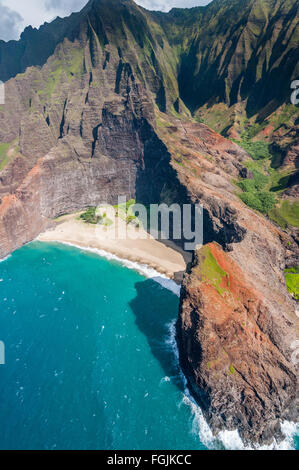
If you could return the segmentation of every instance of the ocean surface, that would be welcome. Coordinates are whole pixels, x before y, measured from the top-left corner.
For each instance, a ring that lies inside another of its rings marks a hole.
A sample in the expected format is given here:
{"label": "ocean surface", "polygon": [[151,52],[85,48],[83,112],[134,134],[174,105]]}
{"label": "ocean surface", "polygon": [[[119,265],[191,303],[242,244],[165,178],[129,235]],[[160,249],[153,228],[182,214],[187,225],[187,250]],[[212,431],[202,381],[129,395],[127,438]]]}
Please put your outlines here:
{"label": "ocean surface", "polygon": [[[5,365],[0,365],[0,449],[81,449],[138,450],[145,449],[186,450],[212,448],[243,448],[237,433],[224,433],[215,441],[198,408],[189,396],[178,364],[174,333],[174,323],[177,316],[179,297],[169,289],[170,283],[151,270],[130,263],[126,266],[112,257],[108,260],[95,253],[82,251],[74,247],[36,242],[22,248],[0,263],[0,339],[5,345]],[[293,426],[285,423],[286,439],[283,447],[294,447]]]}

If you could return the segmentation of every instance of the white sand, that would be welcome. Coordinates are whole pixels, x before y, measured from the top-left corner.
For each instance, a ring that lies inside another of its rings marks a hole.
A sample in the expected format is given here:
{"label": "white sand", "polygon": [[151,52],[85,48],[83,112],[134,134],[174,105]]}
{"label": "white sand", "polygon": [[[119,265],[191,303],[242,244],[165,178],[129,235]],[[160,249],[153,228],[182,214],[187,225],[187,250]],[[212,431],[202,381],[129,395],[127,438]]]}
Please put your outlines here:
{"label": "white sand", "polygon": [[183,255],[175,249],[166,246],[152,237],[142,229],[138,229],[131,225],[127,225],[125,221],[119,218],[115,218],[115,223],[110,227],[88,224],[78,219],[79,214],[75,214],[70,216],[66,216],[59,219],[55,227],[41,234],[38,238],[39,241],[48,242],[58,242],[71,244],[80,247],[104,250],[117,256],[122,259],[133,261],[150,266],[159,272],[173,279],[174,273],[185,271],[186,265]]}

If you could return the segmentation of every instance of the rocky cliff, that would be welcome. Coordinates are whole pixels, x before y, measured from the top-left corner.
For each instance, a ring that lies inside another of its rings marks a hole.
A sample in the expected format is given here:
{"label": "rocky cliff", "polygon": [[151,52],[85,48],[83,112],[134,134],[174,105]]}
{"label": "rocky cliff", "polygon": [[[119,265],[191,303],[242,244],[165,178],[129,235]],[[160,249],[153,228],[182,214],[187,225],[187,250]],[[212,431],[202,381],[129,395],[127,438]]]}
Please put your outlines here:
{"label": "rocky cliff", "polygon": [[247,444],[271,444],[274,436],[279,440],[282,436],[280,429],[280,421],[286,419],[296,420],[295,402],[296,398],[296,369],[291,360],[293,349],[298,332],[298,323],[291,304],[287,299],[282,300],[281,291],[273,289],[272,306],[265,295],[264,285],[260,285],[262,279],[269,282],[271,275],[250,277],[235,261],[235,256],[225,253],[218,244],[214,243],[207,245],[196,253],[193,264],[184,280],[178,329],[178,337],[181,353],[181,363],[188,380],[189,386],[216,435],[221,430],[239,430],[241,436]]}
{"label": "rocky cliff", "polygon": [[[218,63],[218,81],[211,83],[215,100],[209,98],[211,116],[219,106],[244,109],[243,97],[253,88],[247,74],[254,69],[248,55],[262,54],[256,64],[266,72],[280,65],[263,51],[265,26],[279,30],[271,52],[279,38],[293,75],[297,65],[292,56],[298,49],[292,38],[296,29],[293,16],[297,2],[269,2],[270,12],[258,2],[244,1],[245,8],[233,14],[231,27],[236,35],[231,44],[225,32],[226,14],[234,11],[235,1],[226,1],[222,11],[217,0],[207,8],[175,10],[168,14],[151,13],[137,6],[130,0],[93,0],[79,13],[64,20],[58,19],[37,31],[27,30],[19,42],[0,43],[0,76],[5,78],[6,104],[0,107],[0,258],[35,238],[57,216],[104,202],[115,203],[120,194],[147,204],[157,202],[200,203],[204,209],[204,248],[196,254],[184,281],[178,330],[181,361],[192,392],[202,407],[214,430],[238,428],[244,439],[257,442],[268,442],[274,434],[279,435],[279,419],[294,418],[296,374],[292,346],[298,333],[298,319],[295,313],[295,303],[287,291],[283,269],[298,265],[298,244],[296,228],[282,228],[268,219],[263,204],[255,211],[242,201],[240,188],[248,187],[259,203],[271,200],[272,185],[281,197],[280,179],[286,175],[271,167],[271,155],[260,162],[251,158],[251,149],[257,145],[246,139],[243,149],[199,121],[198,112],[206,113],[199,95],[208,82],[207,74],[198,91],[193,83],[194,102],[192,107],[186,93],[190,86],[182,81],[196,77],[203,64]],[[284,164],[288,171],[290,199],[296,194],[296,133],[292,127],[281,131],[284,139]],[[225,89],[235,88],[235,83],[248,83],[236,101],[236,92],[216,93],[230,69]],[[225,34],[209,56],[206,42],[214,30]],[[271,143],[279,145],[279,128],[273,128]],[[260,108],[275,101],[272,95]],[[254,43],[249,52],[245,46],[249,40]],[[266,139],[270,136],[262,126],[260,130]],[[17,59],[13,66],[9,58],[13,54]],[[262,19],[256,20],[257,12],[263,13]]]}
{"label": "rocky cliff", "polygon": [[189,383],[190,390],[202,408],[207,419],[215,433],[225,429],[238,429],[243,439],[251,443],[270,443],[274,437],[280,438],[280,421],[284,419],[296,419],[296,390],[297,384],[296,347],[299,330],[299,324],[294,302],[286,291],[283,271],[286,263],[298,263],[298,245],[291,235],[282,231],[242,204],[234,191],[233,181],[239,174],[247,174],[246,166],[249,156],[238,147],[212,131],[205,126],[160,115],[159,134],[166,144],[172,156],[171,163],[176,170],[179,180],[187,189],[187,196],[190,201],[201,204],[204,209],[204,247],[195,253],[193,264],[189,267],[183,283],[177,333],[181,364]]}

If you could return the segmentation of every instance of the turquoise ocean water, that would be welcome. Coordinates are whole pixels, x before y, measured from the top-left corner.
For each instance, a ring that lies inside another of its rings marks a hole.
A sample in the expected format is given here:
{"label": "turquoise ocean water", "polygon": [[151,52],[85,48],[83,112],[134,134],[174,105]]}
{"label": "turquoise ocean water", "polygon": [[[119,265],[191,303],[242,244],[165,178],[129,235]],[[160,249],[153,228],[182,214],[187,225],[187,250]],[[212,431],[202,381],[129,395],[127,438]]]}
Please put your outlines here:
{"label": "turquoise ocean water", "polygon": [[[85,253],[76,248],[53,244],[33,243],[19,250],[0,264],[0,340],[5,343],[6,364],[0,367],[0,449],[137,449],[151,449],[188,450],[222,446],[212,441],[209,431],[198,411],[186,395],[185,384],[178,367],[173,338],[173,326],[178,310],[178,297],[158,283],[115,261],[108,261],[92,253]],[[222,439],[226,446],[233,440],[231,435]]]}

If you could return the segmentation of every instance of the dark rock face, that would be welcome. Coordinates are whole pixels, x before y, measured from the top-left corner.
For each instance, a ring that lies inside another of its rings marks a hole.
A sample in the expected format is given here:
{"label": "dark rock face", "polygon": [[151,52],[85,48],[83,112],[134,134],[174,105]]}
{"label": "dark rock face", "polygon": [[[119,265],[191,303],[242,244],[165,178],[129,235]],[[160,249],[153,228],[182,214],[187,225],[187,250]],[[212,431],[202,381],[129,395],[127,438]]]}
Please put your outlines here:
{"label": "dark rock face", "polygon": [[[291,417],[296,374],[291,359],[294,336],[298,331],[298,319],[295,314],[295,306],[286,289],[283,268],[298,261],[298,246],[292,237],[276,228],[265,218],[246,207],[235,194],[234,179],[253,177],[245,165],[250,156],[237,145],[192,119],[180,96],[181,83],[177,76],[181,66],[177,46],[182,31],[192,41],[195,20],[201,20],[200,29],[208,19],[218,18],[218,0],[206,9],[196,8],[190,16],[187,10],[174,10],[167,15],[147,12],[129,0],[93,0],[78,14],[73,15],[67,20],[58,19],[38,31],[27,30],[19,43],[0,44],[1,77],[12,77],[17,72],[25,72],[6,82],[6,105],[0,107],[0,141],[5,147],[5,158],[0,160],[0,259],[33,239],[58,216],[105,202],[115,204],[119,195],[134,198],[143,203],[200,203],[204,210],[204,243],[212,253],[211,264],[203,275],[204,255],[198,253],[192,270],[185,276],[178,329],[181,361],[192,391],[214,430],[239,428],[244,439],[256,442],[268,442],[274,433],[279,434],[278,418]],[[247,71],[240,71],[243,39],[242,34],[236,44],[237,54],[230,55],[225,65],[230,71],[230,85],[235,90],[239,77],[247,77],[253,65],[247,61]],[[293,165],[297,148],[288,140],[289,157],[284,163]],[[9,59],[11,53],[19,58],[14,66]],[[198,45],[196,41],[190,53],[196,56]],[[199,100],[198,90],[193,90]]]}
{"label": "dark rock face", "polygon": [[264,299],[262,290],[257,286],[253,286],[229,255],[225,254],[217,244],[209,244],[197,252],[192,267],[186,275],[184,281],[177,332],[181,355],[181,364],[188,379],[190,389],[200,405],[214,432],[227,429],[232,430],[238,429],[243,439],[250,443],[271,443],[274,436],[280,439],[280,419],[295,418],[296,372],[291,360],[289,351],[282,346],[280,334],[292,335],[295,342],[294,324],[288,314],[279,319],[273,318]]}
{"label": "dark rock face", "polygon": [[245,179],[253,179],[253,175],[252,171],[251,171],[247,168],[245,167],[240,170],[240,176]]}
{"label": "dark rock face", "polygon": [[[0,225],[1,229],[0,252],[1,257],[34,238],[54,217],[105,201],[116,203],[118,196],[137,197],[141,201],[153,202],[160,200],[161,190],[170,179],[174,185],[175,175],[169,164],[170,157],[165,146],[156,135],[154,129],[155,121],[154,100],[150,94],[160,87],[159,80],[148,63],[143,64],[141,75],[137,51],[143,47],[128,40],[129,31],[115,36],[116,21],[123,27],[123,23],[116,14],[111,14],[111,3],[98,1],[89,3],[76,23],[71,42],[68,35],[62,32],[65,36],[45,65],[40,69],[33,67],[6,83],[6,105],[0,109],[0,142],[8,142],[7,163],[0,175]],[[133,34],[148,29],[143,12],[132,3],[115,1],[115,7]],[[11,225],[17,221],[18,229],[11,237]],[[157,47],[156,40],[152,37],[153,47]],[[103,29],[103,17],[107,20]],[[55,28],[56,22],[48,27]]]}
{"label": "dark rock face", "polygon": [[[195,254],[194,262],[184,277],[177,333],[181,364],[188,381],[191,392],[204,411],[205,416],[215,433],[225,429],[238,430],[245,441],[258,444],[271,442],[274,436],[281,438],[279,421],[283,419],[297,419],[295,394],[297,381],[294,354],[299,325],[294,303],[286,291],[283,270],[287,258],[289,263],[298,261],[298,248],[291,236],[278,230],[268,221],[244,206],[236,196],[230,182],[239,173],[248,157],[244,151],[203,125],[172,120],[167,116],[168,127],[164,124],[158,131],[172,155],[172,165],[176,170],[180,181],[187,189],[189,200],[200,203],[205,208],[204,239],[205,246]],[[184,155],[184,166],[181,165],[180,155]]]}

